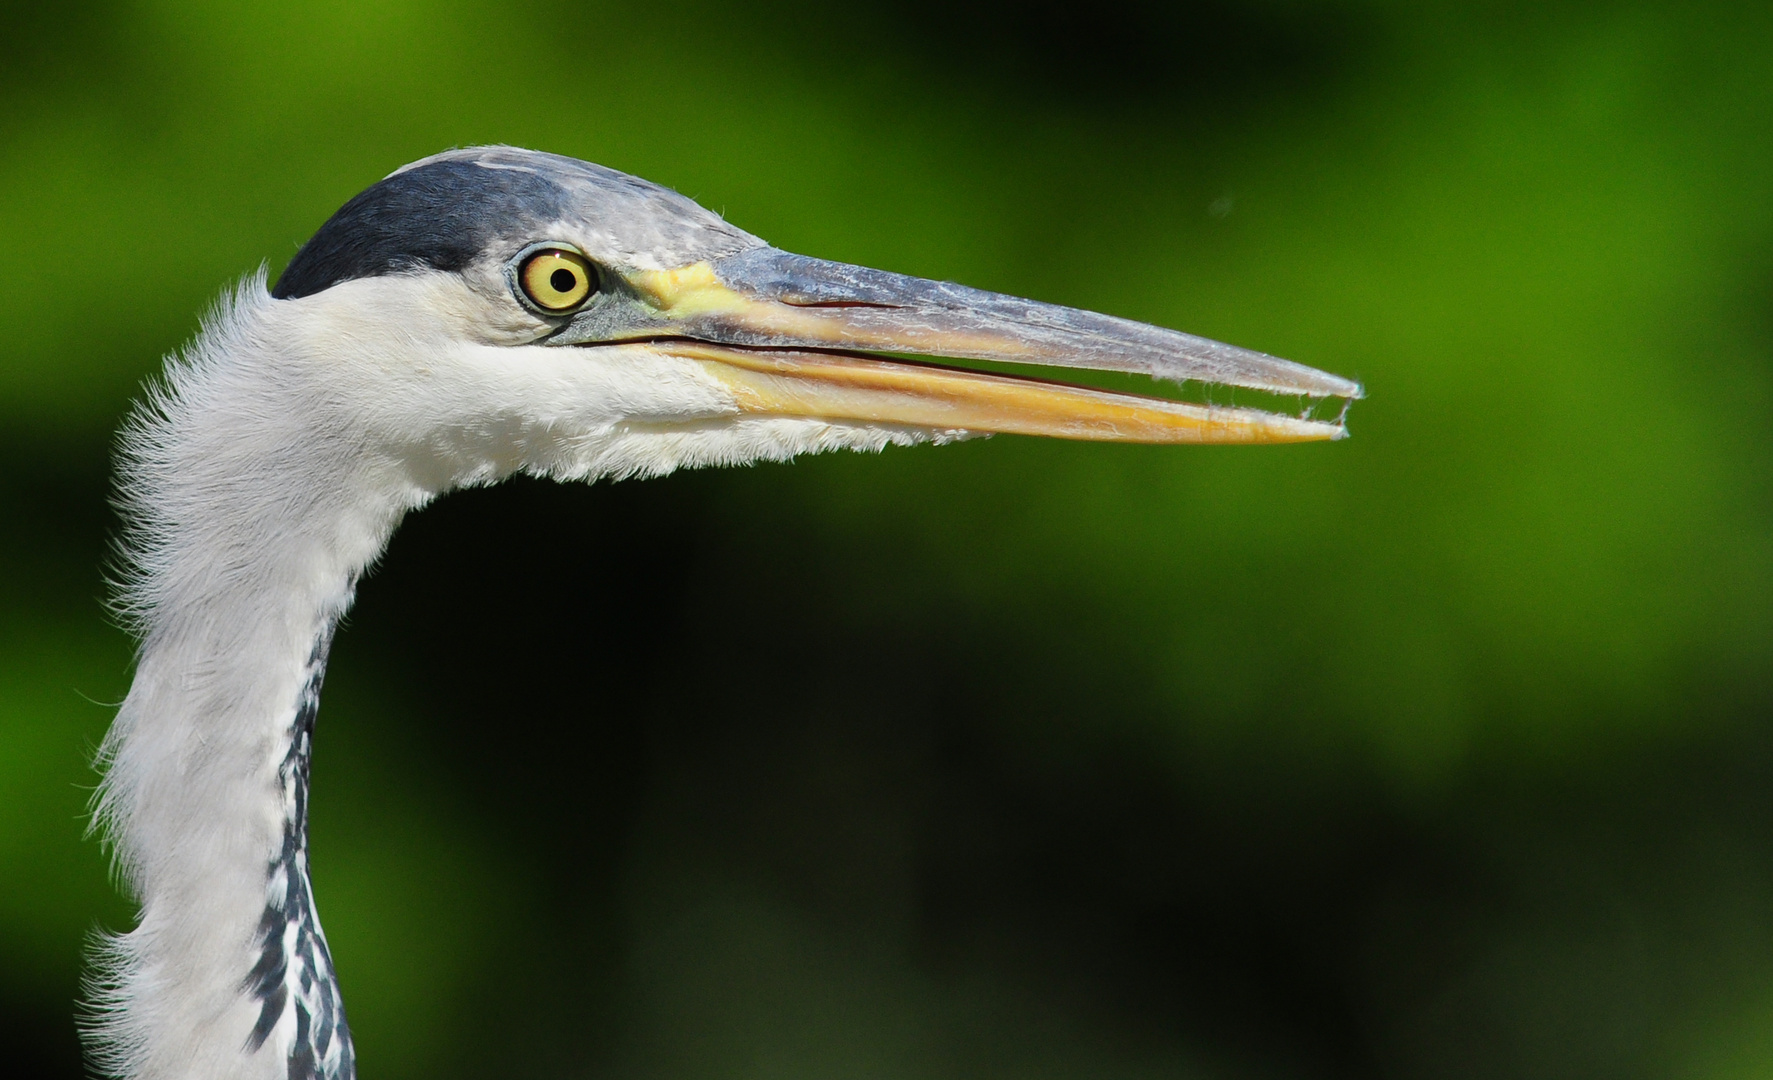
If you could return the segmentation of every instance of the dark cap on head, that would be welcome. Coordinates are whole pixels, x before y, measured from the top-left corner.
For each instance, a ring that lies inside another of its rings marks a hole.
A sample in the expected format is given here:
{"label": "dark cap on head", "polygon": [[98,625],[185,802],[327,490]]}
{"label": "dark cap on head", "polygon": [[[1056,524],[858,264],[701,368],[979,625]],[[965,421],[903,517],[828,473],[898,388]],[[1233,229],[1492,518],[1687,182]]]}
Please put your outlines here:
{"label": "dark cap on head", "polygon": [[459,272],[486,253],[503,258],[538,240],[575,238],[558,234],[566,222],[594,242],[588,256],[605,258],[646,253],[677,263],[717,257],[762,243],[677,193],[629,175],[571,158],[508,147],[480,147],[447,152],[407,166],[353,197],[316,232],[289,264],[271,292],[278,299],[302,298],[347,280],[423,270]]}

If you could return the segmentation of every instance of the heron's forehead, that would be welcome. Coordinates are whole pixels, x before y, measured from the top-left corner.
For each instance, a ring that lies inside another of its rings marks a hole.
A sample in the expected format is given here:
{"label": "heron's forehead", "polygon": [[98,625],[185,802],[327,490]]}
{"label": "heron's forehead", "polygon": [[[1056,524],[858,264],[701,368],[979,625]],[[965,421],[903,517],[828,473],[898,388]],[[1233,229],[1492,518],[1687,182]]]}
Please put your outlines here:
{"label": "heron's forehead", "polygon": [[683,196],[646,181],[576,159],[505,147],[451,151],[408,165],[348,201],[295,256],[272,292],[281,299],[307,296],[348,280],[424,268],[458,273],[483,260],[503,261],[532,242],[553,240],[575,242],[592,257],[624,268],[664,269],[719,257],[762,243]]}

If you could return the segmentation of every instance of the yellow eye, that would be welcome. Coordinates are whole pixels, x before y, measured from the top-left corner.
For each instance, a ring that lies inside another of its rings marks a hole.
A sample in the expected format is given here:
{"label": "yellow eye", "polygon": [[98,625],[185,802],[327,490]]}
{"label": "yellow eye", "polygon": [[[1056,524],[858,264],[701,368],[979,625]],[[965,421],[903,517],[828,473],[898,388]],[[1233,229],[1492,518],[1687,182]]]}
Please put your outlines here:
{"label": "yellow eye", "polygon": [[566,250],[548,249],[533,254],[521,266],[518,276],[522,288],[530,300],[546,311],[564,311],[577,307],[595,290],[597,281],[596,272],[582,256]]}

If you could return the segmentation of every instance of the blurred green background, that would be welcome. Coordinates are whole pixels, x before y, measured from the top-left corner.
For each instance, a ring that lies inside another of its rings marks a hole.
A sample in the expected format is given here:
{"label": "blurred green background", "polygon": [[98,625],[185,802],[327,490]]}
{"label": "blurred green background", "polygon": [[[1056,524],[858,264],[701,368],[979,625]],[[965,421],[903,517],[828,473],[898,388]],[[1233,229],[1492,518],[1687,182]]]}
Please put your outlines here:
{"label": "blurred green background", "polygon": [[313,874],[366,1077],[1746,1077],[1773,1075],[1773,18],[1766,5],[1248,1],[1182,4],[856,0],[841,6],[203,2],[73,2],[0,8],[0,1036],[27,1076],[79,1076],[74,1014],[84,936],[130,920],[85,825],[90,755],[129,679],[130,644],[102,613],[110,434],[139,384],[224,286],[268,260],[274,273],[338,204],[399,164],[452,145],[507,141],[591,159],[673,186],[783,248],[1109,311],[1260,348],[1366,381],[1348,443],[1203,451],[994,440],[587,488],[520,482],[451,497],[405,524],[336,643],[314,767]]}

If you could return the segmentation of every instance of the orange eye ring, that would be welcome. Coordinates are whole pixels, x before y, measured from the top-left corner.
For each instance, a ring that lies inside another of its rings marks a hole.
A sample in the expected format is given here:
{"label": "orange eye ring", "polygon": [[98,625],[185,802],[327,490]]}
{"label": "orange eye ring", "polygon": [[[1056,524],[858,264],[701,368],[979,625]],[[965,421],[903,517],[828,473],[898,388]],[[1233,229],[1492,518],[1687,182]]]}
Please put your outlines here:
{"label": "orange eye ring", "polygon": [[598,278],[595,270],[585,258],[572,251],[550,248],[537,252],[526,259],[518,271],[518,281],[528,299],[544,311],[563,312],[579,307],[596,289]]}

